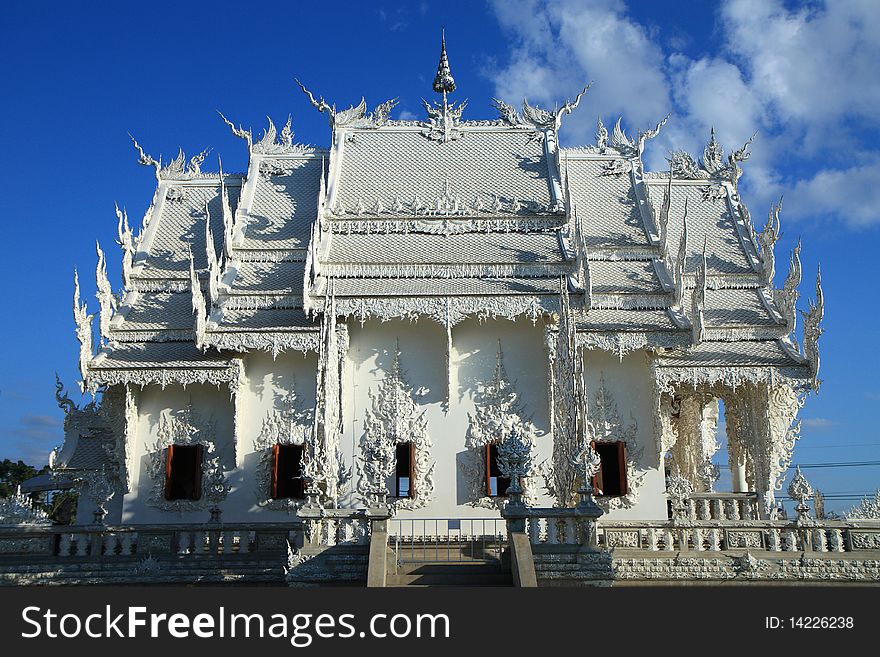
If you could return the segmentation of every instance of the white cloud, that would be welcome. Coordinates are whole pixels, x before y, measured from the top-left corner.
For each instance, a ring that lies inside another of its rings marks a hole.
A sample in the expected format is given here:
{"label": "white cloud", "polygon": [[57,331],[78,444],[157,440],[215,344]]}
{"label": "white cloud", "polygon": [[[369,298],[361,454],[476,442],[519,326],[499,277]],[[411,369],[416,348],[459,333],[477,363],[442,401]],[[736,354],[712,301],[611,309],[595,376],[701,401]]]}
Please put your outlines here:
{"label": "white cloud", "polygon": [[790,194],[792,211],[799,216],[819,217],[836,215],[853,228],[862,228],[877,223],[880,206],[880,159],[872,163],[845,169],[821,169],[810,178],[798,181]]}
{"label": "white cloud", "polygon": [[722,19],[729,50],[742,61],[751,79],[752,86],[783,120],[796,119],[811,127],[846,115],[857,116],[874,123],[878,120],[876,108],[880,102],[880,85],[877,74],[877,63],[880,59],[880,13],[875,0],[836,0],[823,7],[806,7],[790,11],[785,9],[779,0],[731,0],[722,6]]}
{"label": "white cloud", "polygon": [[566,137],[582,142],[593,138],[596,111],[610,118],[623,113],[633,124],[629,132],[655,123],[671,109],[668,87],[659,66],[663,61],[662,49],[650,39],[647,30],[626,15],[625,6],[619,2],[558,2],[546,5],[530,0],[513,1],[497,0],[493,5],[500,24],[510,35],[513,47],[510,61],[503,68],[489,73],[496,83],[496,95],[516,104],[527,96],[530,102],[548,105],[574,96],[589,79],[596,81],[584,104],[590,108],[567,118]]}
{"label": "white cloud", "polygon": [[682,38],[661,43],[659,31],[650,31],[624,3],[611,0],[543,3],[534,0],[492,2],[498,21],[511,38],[511,59],[488,73],[494,81],[497,95],[514,103],[524,96],[547,105],[571,96],[587,78],[596,82],[578,112],[566,118],[562,143],[590,143],[597,112],[609,120],[622,113],[629,133],[646,128],[674,108],[673,118],[646,152],[647,166],[657,169],[665,166],[664,157],[671,149],[684,149],[699,155],[711,125],[728,151],[739,147],[756,129],[759,133],[744,173],[743,190],[755,216],[784,193],[787,218],[837,218],[853,228],[880,224],[880,193],[875,182],[880,174],[880,150],[856,151],[853,144],[875,142],[862,134],[880,128],[880,75],[880,17],[875,0],[844,0],[788,10],[779,0],[729,0],[721,5],[718,16],[716,50],[709,56],[695,57],[669,50],[671,43],[687,43]]}
{"label": "white cloud", "polygon": [[837,425],[839,423],[827,418],[809,418],[801,420],[802,425],[807,428],[819,431],[823,430],[827,430]]}

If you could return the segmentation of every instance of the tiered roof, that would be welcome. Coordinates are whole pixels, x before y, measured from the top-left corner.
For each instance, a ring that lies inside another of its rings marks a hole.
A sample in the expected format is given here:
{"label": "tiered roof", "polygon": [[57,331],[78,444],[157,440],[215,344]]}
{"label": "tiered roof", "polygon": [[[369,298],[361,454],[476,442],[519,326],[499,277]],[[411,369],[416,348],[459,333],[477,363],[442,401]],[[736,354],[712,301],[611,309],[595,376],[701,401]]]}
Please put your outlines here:
{"label": "tiered roof", "polygon": [[[576,108],[584,92],[552,113],[525,103],[521,111],[495,100],[500,119],[462,121],[463,104],[450,104],[447,96],[454,88],[443,51],[442,103],[426,104],[427,121],[393,121],[389,115],[396,101],[385,102],[368,114],[365,103],[340,111],[304,89],[314,107],[330,117],[332,143],[329,151],[295,144],[289,122],[279,133],[272,122],[260,140],[224,118],[235,135],[247,141],[249,162],[247,174],[201,173],[203,154],[162,166],[137,146],[141,163],[155,167],[158,188],[137,240],[120,212],[126,291],[117,303],[98,264],[103,346],[94,360],[84,354],[83,371],[91,387],[119,383],[238,382],[240,354],[252,349],[318,351],[321,315],[332,305],[336,317],[370,318],[427,317],[450,328],[468,316],[549,319],[559,312],[561,284],[571,295],[579,344],[620,354],[645,347],[656,351],[658,376],[665,381],[693,380],[691,369],[730,368],[752,381],[759,371],[815,383],[821,299],[807,316],[805,356],[792,338],[800,265],[795,251],[784,289],[773,290],[774,244],[779,233],[777,209],[759,235],[737,193],[738,165],[748,157],[747,146],[724,159],[713,134],[699,163],[684,153],[673,154],[669,173],[644,173],[641,152],[666,121],[630,140],[617,122],[611,135],[600,120],[595,145],[564,150],[557,147],[562,118]],[[82,341],[87,314],[76,299]]]}

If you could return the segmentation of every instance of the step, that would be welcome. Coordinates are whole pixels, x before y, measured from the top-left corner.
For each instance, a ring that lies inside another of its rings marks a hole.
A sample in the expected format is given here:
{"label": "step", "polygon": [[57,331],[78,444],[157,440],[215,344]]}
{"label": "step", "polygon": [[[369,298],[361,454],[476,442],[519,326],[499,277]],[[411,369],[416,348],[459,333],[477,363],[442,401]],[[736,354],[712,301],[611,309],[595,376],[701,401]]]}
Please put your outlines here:
{"label": "step", "polygon": [[510,572],[504,570],[499,563],[474,562],[463,562],[459,563],[406,563],[399,565],[396,572],[392,569],[388,576],[388,586],[408,586],[412,585],[423,586],[512,586],[512,577]]}

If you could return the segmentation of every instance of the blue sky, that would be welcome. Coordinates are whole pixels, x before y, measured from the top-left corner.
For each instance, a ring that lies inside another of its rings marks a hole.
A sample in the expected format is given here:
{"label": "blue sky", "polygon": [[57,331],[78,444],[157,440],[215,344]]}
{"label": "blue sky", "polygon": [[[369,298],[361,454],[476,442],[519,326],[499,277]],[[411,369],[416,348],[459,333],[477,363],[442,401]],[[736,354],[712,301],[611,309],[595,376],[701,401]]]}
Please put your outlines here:
{"label": "blue sky", "polygon": [[[85,296],[94,302],[95,238],[108,253],[110,281],[120,284],[120,258],[115,247],[114,201],[126,206],[136,225],[153,193],[152,170],[138,166],[127,135],[131,131],[150,154],[173,158],[179,146],[191,154],[210,146],[206,169],[221,153],[225,170],[242,171],[246,164],[245,147],[221,122],[216,111],[258,131],[269,114],[280,123],[291,113],[298,142],[328,144],[326,116],[316,113],[292,83],[293,76],[342,107],[366,97],[369,106],[399,95],[396,117],[421,117],[421,98],[430,96],[441,25],[445,25],[457,99],[468,98],[467,118],[492,118],[491,96],[549,104],[571,97],[590,79],[595,84],[564,128],[563,145],[591,143],[597,113],[611,123],[620,114],[629,133],[651,126],[671,110],[674,117],[645,153],[649,168],[660,169],[672,148],[699,153],[712,125],[728,151],[759,131],[740,188],[759,228],[771,203],[784,194],[783,235],[777,247],[780,285],[790,248],[803,237],[802,307],[813,294],[812,279],[821,259],[826,302],[820,394],[807,400],[797,463],[879,460],[880,447],[875,410],[880,407],[874,278],[869,271],[880,243],[880,76],[880,15],[874,1],[795,4],[756,0],[725,2],[577,2],[237,3],[96,3],[74,7],[52,3],[5,3],[0,13],[0,56],[6,65],[0,109],[0,171],[3,179],[5,298],[8,319],[0,330],[0,456],[40,462],[61,439],[62,414],[52,398],[55,370],[70,388],[77,379],[77,348],[71,315],[72,270],[78,266]],[[862,493],[880,487],[880,467],[806,469],[813,484],[831,493]]]}

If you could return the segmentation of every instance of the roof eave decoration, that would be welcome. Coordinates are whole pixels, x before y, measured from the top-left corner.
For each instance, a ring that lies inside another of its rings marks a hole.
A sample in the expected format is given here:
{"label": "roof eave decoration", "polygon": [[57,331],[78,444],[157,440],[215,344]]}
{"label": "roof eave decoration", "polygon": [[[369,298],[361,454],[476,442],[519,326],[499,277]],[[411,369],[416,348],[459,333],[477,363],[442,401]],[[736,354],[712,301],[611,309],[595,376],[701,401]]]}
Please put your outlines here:
{"label": "roof eave decoration", "polygon": [[208,365],[204,367],[135,367],[123,369],[114,369],[92,368],[88,381],[88,389],[95,394],[102,386],[107,387],[126,384],[135,385],[143,388],[149,385],[157,385],[163,389],[170,385],[180,385],[184,387],[191,385],[213,385],[219,388],[226,383],[231,391],[237,390],[244,375],[243,361],[238,357],[230,361]]}
{"label": "roof eave decoration", "polygon": [[158,161],[146,154],[133,135],[129,135],[134,147],[138,153],[138,163],[144,166],[150,166],[154,168],[157,181],[170,180],[187,180],[195,178],[201,175],[201,166],[210,151],[209,147],[187,160],[183,150],[179,148],[178,155],[171,162],[163,166],[160,157]]}
{"label": "roof eave decoration", "polygon": [[223,113],[218,110],[218,114],[231,131],[233,135],[247,142],[249,157],[254,154],[275,156],[284,155],[309,154],[315,152],[315,147],[294,142],[294,133],[292,129],[292,117],[288,115],[287,121],[279,133],[271,117],[267,116],[267,127],[258,141],[254,141],[252,129],[245,130],[241,125],[237,126],[228,119]]}
{"label": "roof eave decoration", "polygon": [[672,273],[674,292],[672,307],[680,310],[684,292],[686,280],[685,274],[688,243],[688,199],[685,200],[682,222],[682,232],[678,248],[677,256],[673,257],[669,249],[667,228],[668,222],[668,204],[666,196],[663,204],[667,209],[665,215],[661,212],[661,234],[663,241],[663,260]]}
{"label": "roof eave decoration", "polygon": [[[629,158],[641,158],[647,141],[657,136],[668,121],[671,116],[671,111],[651,129],[644,131],[639,131],[636,139],[629,138],[622,126],[622,117],[617,118],[610,137],[606,128],[600,117],[597,118],[596,149],[601,154],[605,154],[610,150]],[[627,172],[623,170],[609,170],[607,174],[619,174]]]}
{"label": "roof eave decoration", "polygon": [[105,256],[98,241],[96,241],[96,252],[97,256],[96,275],[96,296],[99,302],[100,309],[99,318],[99,333],[102,345],[105,340],[109,340],[110,336],[110,322],[117,308],[117,300],[113,293],[107,276]]}
{"label": "roof eave decoration", "polygon": [[206,325],[208,316],[207,306],[201,289],[201,285],[195,269],[194,258],[192,251],[189,252],[190,265],[190,281],[192,301],[192,306],[194,318],[194,333],[196,346],[200,349],[204,351],[206,347],[205,338]]}
{"label": "roof eave decoration", "polygon": [[584,306],[585,310],[589,310],[592,306],[592,280],[587,246],[580,226],[580,222],[576,206],[574,212],[573,233],[572,237],[573,239],[576,257],[576,268],[577,284],[584,292]]}
{"label": "roof eave decoration", "polygon": [[391,110],[399,103],[397,98],[390,99],[376,106],[373,112],[368,114],[366,110],[366,102],[364,96],[357,106],[352,106],[344,110],[337,110],[335,104],[331,105],[326,102],[323,97],[316,98],[299,80],[295,79],[296,83],[308,98],[313,107],[322,113],[326,112],[331,129],[335,135],[336,129],[345,127],[360,128],[377,128],[386,124],[389,120]]}
{"label": "roof eave decoration", "polygon": [[824,332],[821,324],[824,314],[824,296],[821,284],[821,270],[817,267],[816,290],[816,301],[809,301],[808,312],[800,311],[804,322],[804,356],[808,360],[812,377],[812,387],[814,391],[818,392],[821,382],[818,378],[820,360],[818,340]]}
{"label": "roof eave decoration", "polygon": [[782,207],[782,197],[777,204],[771,208],[765,228],[761,232],[757,234],[757,240],[761,247],[762,271],[763,281],[766,286],[772,287],[775,273],[775,258],[774,247],[781,234],[780,229],[781,226],[779,217]]}
{"label": "roof eave decoration", "polygon": [[757,131],[749,138],[741,148],[731,153],[725,163],[723,157],[723,149],[717,141],[713,127],[710,132],[710,140],[704,148],[703,154],[699,163],[689,154],[683,151],[673,151],[668,159],[671,170],[676,178],[682,178],[690,180],[705,180],[711,183],[704,194],[705,199],[722,198],[724,195],[722,183],[727,182],[736,190],[739,177],[743,174],[738,164],[747,160],[750,156],[749,148],[757,135]]}
{"label": "roof eave decoration", "polygon": [[[335,303],[337,317],[351,317],[362,325],[369,319],[375,318],[383,322],[392,319],[404,319],[415,321],[423,317],[436,322],[445,328],[454,326],[469,318],[475,318],[481,322],[491,319],[504,319],[513,320],[519,317],[527,317],[534,325],[541,319],[559,311],[559,295],[540,294],[524,295],[504,296],[498,295],[379,297],[358,297],[336,298]],[[314,312],[327,312],[324,300],[313,298]]]}
{"label": "roof eave decoration", "polygon": [[78,278],[78,273],[74,270],[74,279],[73,311],[77,338],[80,344],[79,368],[82,379],[80,383],[81,391],[85,391],[85,385],[89,372],[89,364],[93,356],[92,337],[92,321],[95,314],[88,314],[86,302],[80,303],[80,288]]}
{"label": "roof eave decoration", "polygon": [[[800,260],[801,242],[800,239],[790,255],[789,264],[789,272],[781,289],[772,289],[772,295],[775,303],[779,309],[786,323],[786,330],[789,341],[794,341],[793,335],[796,328],[796,303],[799,297],[798,289],[802,276],[802,268]],[[793,347],[798,348],[795,341]]]}
{"label": "roof eave decoration", "polygon": [[135,252],[138,251],[143,233],[143,228],[136,239],[129,225],[126,209],[120,210],[117,204],[115,210],[117,218],[117,232],[118,238],[117,243],[120,247],[123,253],[122,264],[122,276],[123,286],[125,290],[130,289],[131,277]]}
{"label": "roof eave decoration", "polygon": [[707,240],[705,237],[700,264],[699,263],[695,278],[695,288],[692,296],[691,303],[692,341],[695,346],[700,344],[705,339],[705,329],[704,318],[705,300],[707,285],[707,259],[706,254],[707,244]]}
{"label": "roof eave decoration", "polygon": [[560,129],[563,116],[570,113],[579,106],[581,99],[591,87],[591,81],[578,93],[574,100],[566,100],[562,107],[558,107],[553,111],[545,110],[536,105],[531,105],[527,99],[523,99],[522,115],[511,105],[497,98],[492,98],[492,103],[499,113],[499,117],[503,123],[512,127],[531,127],[541,130],[556,132]]}

